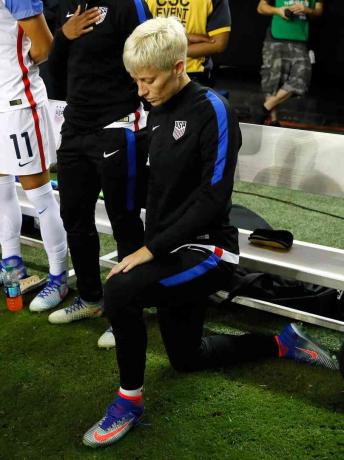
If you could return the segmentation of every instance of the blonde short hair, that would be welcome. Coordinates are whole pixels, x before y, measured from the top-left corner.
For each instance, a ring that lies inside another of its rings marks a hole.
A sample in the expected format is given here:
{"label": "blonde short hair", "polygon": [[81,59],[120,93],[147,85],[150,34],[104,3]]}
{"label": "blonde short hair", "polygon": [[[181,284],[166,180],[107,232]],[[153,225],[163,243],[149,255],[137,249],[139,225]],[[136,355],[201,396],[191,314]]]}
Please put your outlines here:
{"label": "blonde short hair", "polygon": [[130,73],[134,73],[138,70],[149,68],[154,68],[165,71],[171,69],[178,60],[186,61],[187,45],[187,40],[186,33],[183,26],[176,17],[158,17],[153,19],[148,20],[137,27],[127,39],[124,46],[123,60],[126,70]]}

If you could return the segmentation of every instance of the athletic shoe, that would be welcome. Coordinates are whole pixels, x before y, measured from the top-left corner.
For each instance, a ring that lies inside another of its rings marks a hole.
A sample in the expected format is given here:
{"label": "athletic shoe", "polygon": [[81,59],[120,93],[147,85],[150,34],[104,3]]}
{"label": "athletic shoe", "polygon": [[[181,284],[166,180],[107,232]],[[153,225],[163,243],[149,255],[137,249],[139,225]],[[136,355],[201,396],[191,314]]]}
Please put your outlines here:
{"label": "athletic shoe", "polygon": [[61,324],[68,323],[86,318],[90,318],[97,317],[101,316],[103,311],[102,306],[98,303],[91,304],[85,302],[79,297],[75,297],[73,304],[70,306],[56,311],[50,314],[48,318],[49,322],[53,324]]}
{"label": "athletic shoe", "polygon": [[127,399],[118,395],[111,405],[108,407],[104,417],[86,432],[83,438],[83,443],[88,446],[95,448],[98,447],[107,446],[118,441],[133,427],[139,423],[142,417],[144,410],[143,397]]}
{"label": "athletic shoe", "polygon": [[18,256],[12,256],[2,260],[0,263],[0,285],[4,284],[3,283],[3,276],[2,276],[5,270],[5,267],[8,266],[14,267],[14,269],[17,275],[19,280],[28,277],[22,258]]}
{"label": "athletic shoe", "polygon": [[98,347],[107,349],[115,347],[116,344],[114,335],[112,329],[112,327],[109,327],[100,337],[98,340],[97,345],[98,343]]}
{"label": "athletic shoe", "polygon": [[66,270],[59,275],[55,276],[56,275],[49,274],[47,282],[45,286],[30,303],[29,308],[30,312],[40,312],[48,310],[54,308],[64,300],[68,293],[67,275]]}
{"label": "athletic shoe", "polygon": [[337,360],[315,343],[297,328],[295,324],[291,323],[282,330],[281,334],[276,337],[279,347],[279,355],[280,357],[292,359],[296,361],[319,365],[335,370],[339,369]]}

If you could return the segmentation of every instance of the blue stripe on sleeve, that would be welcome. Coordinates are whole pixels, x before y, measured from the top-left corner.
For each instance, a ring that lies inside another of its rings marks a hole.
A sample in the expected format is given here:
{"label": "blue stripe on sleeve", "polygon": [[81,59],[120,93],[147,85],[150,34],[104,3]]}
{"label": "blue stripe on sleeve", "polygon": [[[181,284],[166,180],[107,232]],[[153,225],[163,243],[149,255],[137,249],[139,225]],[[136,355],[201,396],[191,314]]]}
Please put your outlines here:
{"label": "blue stripe on sleeve", "polygon": [[127,142],[127,192],[126,199],[127,209],[130,211],[134,210],[135,204],[135,199],[136,177],[136,140],[135,135],[130,129],[125,129],[126,138]]}
{"label": "blue stripe on sleeve", "polygon": [[16,20],[20,20],[32,17],[41,14],[43,11],[43,2],[40,0],[5,0],[5,5],[12,15]]}
{"label": "blue stripe on sleeve", "polygon": [[134,0],[138,16],[140,24],[146,21],[147,19],[146,13],[143,5],[142,0]]}
{"label": "blue stripe on sleeve", "polygon": [[212,186],[222,179],[225,166],[226,162],[226,158],[228,146],[228,122],[226,109],[222,100],[211,91],[210,90],[205,94],[210,101],[215,111],[217,119],[218,131],[218,145],[217,156],[213,176],[211,180]]}
{"label": "blue stripe on sleeve", "polygon": [[201,263],[189,269],[175,275],[160,280],[160,284],[164,285],[166,287],[171,287],[185,283],[190,281],[196,278],[201,276],[212,269],[216,268],[220,259],[220,258],[213,254],[211,254],[208,258]]}

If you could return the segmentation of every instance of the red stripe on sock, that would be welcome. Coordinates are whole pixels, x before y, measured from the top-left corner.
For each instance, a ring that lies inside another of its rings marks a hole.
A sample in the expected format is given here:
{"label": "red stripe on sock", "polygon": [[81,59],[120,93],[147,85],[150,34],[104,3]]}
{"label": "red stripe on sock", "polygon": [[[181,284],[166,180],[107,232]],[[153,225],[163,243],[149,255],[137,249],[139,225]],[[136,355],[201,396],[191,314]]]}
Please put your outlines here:
{"label": "red stripe on sock", "polygon": [[143,399],[143,393],[139,394],[141,395],[133,396],[129,396],[124,394],[120,391],[118,391],[118,394],[121,398],[132,401],[139,401]]}

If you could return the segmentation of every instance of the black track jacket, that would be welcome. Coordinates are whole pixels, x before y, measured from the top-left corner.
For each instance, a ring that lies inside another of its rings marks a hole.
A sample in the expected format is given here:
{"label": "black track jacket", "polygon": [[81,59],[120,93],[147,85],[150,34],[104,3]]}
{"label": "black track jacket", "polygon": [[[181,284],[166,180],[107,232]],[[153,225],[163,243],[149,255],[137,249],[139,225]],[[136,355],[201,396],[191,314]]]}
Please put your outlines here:
{"label": "black track jacket", "polygon": [[104,0],[100,2],[95,0],[61,0],[60,5],[60,20],[62,25],[71,17],[80,3],[82,12],[96,6],[100,8],[101,15],[100,19],[92,31],[74,40],[68,40],[60,29],[56,32],[48,61],[50,73],[60,83],[66,80],[67,84],[67,101],[68,105],[64,113],[66,121],[77,128],[101,128],[135,111],[140,104],[136,86],[124,68],[122,57],[124,43],[126,39],[136,27],[147,19],[152,17],[144,0]]}
{"label": "black track jacket", "polygon": [[228,102],[211,89],[203,87],[194,82],[189,82],[183,89],[164,104],[151,110],[148,120],[150,176],[148,187],[145,244],[154,256],[161,256],[184,244],[193,243],[209,244],[221,247],[235,254],[239,254],[237,229],[231,226],[228,220],[234,176],[238,152],[241,145],[241,133],[235,113],[229,107]]}

